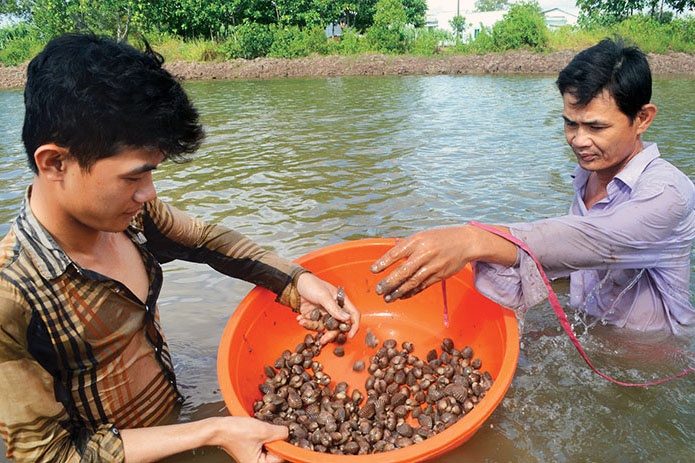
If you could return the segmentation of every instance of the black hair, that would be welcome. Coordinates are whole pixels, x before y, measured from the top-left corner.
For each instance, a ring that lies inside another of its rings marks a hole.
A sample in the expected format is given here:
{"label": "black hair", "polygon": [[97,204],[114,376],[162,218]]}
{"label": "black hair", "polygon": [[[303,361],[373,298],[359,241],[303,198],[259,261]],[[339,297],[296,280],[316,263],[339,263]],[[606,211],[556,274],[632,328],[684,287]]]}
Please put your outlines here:
{"label": "black hair", "polygon": [[37,174],[34,152],[41,144],[52,143],[65,148],[84,170],[89,170],[98,159],[110,157],[127,148],[146,148],[160,150],[166,159],[183,160],[198,149],[204,137],[204,131],[198,119],[198,113],[179,82],[161,66],[165,60],[144,41],[145,51],[140,51],[128,44],[92,34],[66,34],[50,41],[46,46],[29,64],[24,94],[25,104],[25,116],[22,136],[31,169]]}
{"label": "black hair", "polygon": [[614,98],[619,109],[633,121],[643,106],[650,102],[652,90],[652,78],[650,68],[645,54],[635,46],[629,46],[620,38],[613,39],[607,38],[595,45],[577,54],[565,68],[560,72],[556,83],[561,94],[570,93],[576,100],[576,106],[585,106],[595,97],[605,89]]}

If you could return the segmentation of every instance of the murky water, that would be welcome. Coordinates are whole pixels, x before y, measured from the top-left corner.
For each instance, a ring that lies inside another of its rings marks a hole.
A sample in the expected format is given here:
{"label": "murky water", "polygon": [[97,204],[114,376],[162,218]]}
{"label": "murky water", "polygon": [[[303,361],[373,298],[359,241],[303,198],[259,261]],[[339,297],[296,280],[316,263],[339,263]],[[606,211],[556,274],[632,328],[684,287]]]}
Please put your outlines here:
{"label": "murky water", "polygon": [[[294,258],[328,244],[367,237],[403,236],[427,227],[461,223],[473,219],[495,223],[542,218],[566,212],[571,196],[570,173],[575,163],[562,135],[561,102],[551,78],[527,77],[427,77],[340,78],[249,82],[199,82],[186,84],[201,113],[208,132],[207,142],[193,162],[184,165],[164,164],[155,174],[159,195],[192,214],[233,227],[287,257]],[[527,315],[520,359],[514,381],[501,405],[472,439],[438,460],[442,462],[691,462],[695,457],[695,375],[653,388],[625,388],[611,384],[590,371],[562,331],[550,307],[544,303]],[[251,286],[222,276],[207,267],[179,262],[165,265],[165,284],[159,306],[186,401],[180,420],[185,421],[226,413],[216,378],[217,346],[227,319]],[[577,321],[577,332],[588,354],[599,368],[625,381],[649,381],[694,365],[695,333],[680,337],[631,333],[600,326],[587,330]],[[654,100],[660,112],[646,139],[659,142],[663,155],[695,178],[695,79],[656,80]],[[0,91],[0,180],[0,233],[5,235],[30,176],[25,165],[20,139],[22,112],[21,91]],[[171,462],[225,462],[231,459],[211,448],[167,459]],[[562,300],[568,288],[563,281],[554,285]]]}

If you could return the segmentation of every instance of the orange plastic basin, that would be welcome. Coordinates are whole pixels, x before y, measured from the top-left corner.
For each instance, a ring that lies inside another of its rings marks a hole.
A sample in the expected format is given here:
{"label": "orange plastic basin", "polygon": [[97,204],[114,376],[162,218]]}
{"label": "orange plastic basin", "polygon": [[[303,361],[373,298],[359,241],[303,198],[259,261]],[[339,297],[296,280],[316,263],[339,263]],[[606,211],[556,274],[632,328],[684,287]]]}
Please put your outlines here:
{"label": "orange plastic basin", "polygon": [[[295,260],[324,280],[344,287],[347,295],[362,313],[361,326],[356,337],[344,344],[345,356],[335,357],[331,344],[325,347],[317,359],[335,382],[344,381],[363,392],[368,371],[356,372],[351,368],[359,358],[369,365],[369,357],[377,349],[366,347],[365,338],[368,328],[382,342],[388,338],[415,343],[414,354],[424,359],[432,347],[441,353],[441,342],[444,337],[451,337],[458,349],[470,345],[494,380],[493,386],[475,408],[446,430],[420,443],[401,449],[370,455],[334,455],[306,450],[284,441],[278,441],[267,444],[267,450],[292,462],[355,463],[415,462],[429,460],[459,446],[475,433],[499,404],[509,387],[515,373],[519,352],[519,333],[514,313],[480,295],[472,285],[472,274],[469,266],[446,281],[450,327],[444,327],[442,285],[437,284],[409,299],[386,303],[375,292],[375,286],[386,274],[374,275],[369,269],[373,262],[394,245],[395,239],[364,239],[325,247]],[[253,402],[263,397],[257,386],[265,380],[264,365],[273,365],[284,349],[293,350],[308,332],[298,325],[295,314],[288,308],[274,302],[275,294],[257,286],[242,301],[231,317],[223,333],[218,355],[218,378],[225,403],[231,414],[237,416],[253,416]]]}

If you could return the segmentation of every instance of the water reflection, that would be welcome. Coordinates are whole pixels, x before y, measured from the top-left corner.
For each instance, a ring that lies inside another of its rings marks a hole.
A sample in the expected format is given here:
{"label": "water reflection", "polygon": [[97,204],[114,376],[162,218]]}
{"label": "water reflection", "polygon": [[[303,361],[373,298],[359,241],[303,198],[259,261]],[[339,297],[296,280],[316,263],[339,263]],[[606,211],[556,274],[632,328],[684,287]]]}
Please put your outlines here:
{"label": "water reflection", "polygon": [[[564,213],[570,204],[573,158],[562,136],[561,102],[551,78],[457,76],[427,77],[339,78],[248,82],[192,82],[186,84],[203,117],[209,138],[198,156],[188,165],[165,164],[155,173],[159,195],[192,214],[233,227],[290,258],[329,244],[372,236],[403,236],[429,226],[455,224],[471,219],[498,222],[535,219]],[[560,328],[550,307],[544,304],[527,314],[522,352],[515,378],[505,399],[474,438],[438,461],[583,462],[626,461],[692,461],[695,432],[695,378],[689,377],[655,388],[620,388],[590,372]],[[167,265],[160,307],[183,393],[188,397],[181,421],[225,413],[216,378],[216,350],[225,323],[251,285],[223,277],[204,267],[178,262]],[[598,326],[587,332],[578,321],[575,328],[589,355],[602,370],[626,381],[644,381],[671,374],[695,362],[686,352],[695,350],[693,336],[656,338]],[[695,118],[695,80],[661,80],[655,82],[654,100],[660,111],[646,138],[658,141],[664,156],[695,177],[693,129]],[[1,154],[0,233],[5,234],[29,179],[19,138],[22,114],[21,91],[0,92]],[[166,460],[178,462],[219,462],[230,460],[212,448]],[[555,285],[562,297],[568,288],[561,282]]]}

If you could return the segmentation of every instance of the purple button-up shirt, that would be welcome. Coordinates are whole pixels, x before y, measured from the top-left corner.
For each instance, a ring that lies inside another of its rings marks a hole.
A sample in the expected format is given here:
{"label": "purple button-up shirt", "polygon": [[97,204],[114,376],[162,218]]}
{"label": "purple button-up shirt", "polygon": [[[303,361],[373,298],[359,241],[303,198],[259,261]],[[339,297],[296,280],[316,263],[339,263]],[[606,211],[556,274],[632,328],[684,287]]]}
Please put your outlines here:
{"label": "purple button-up shirt", "polygon": [[[609,324],[640,330],[670,329],[674,333],[678,331],[678,326],[695,324],[695,311],[690,302],[690,255],[692,242],[695,237],[695,187],[690,179],[674,166],[661,158],[656,144],[645,144],[643,148],[607,186],[607,197],[587,210],[583,200],[586,182],[591,173],[577,166],[574,173],[574,197],[568,215],[529,223],[517,223],[509,226],[513,235],[525,242],[541,263],[549,278],[570,277],[570,305]],[[507,307],[525,310],[545,299],[547,292],[535,264],[528,254],[520,250],[515,266],[508,267],[480,262],[474,263],[476,286],[481,293]]]}

